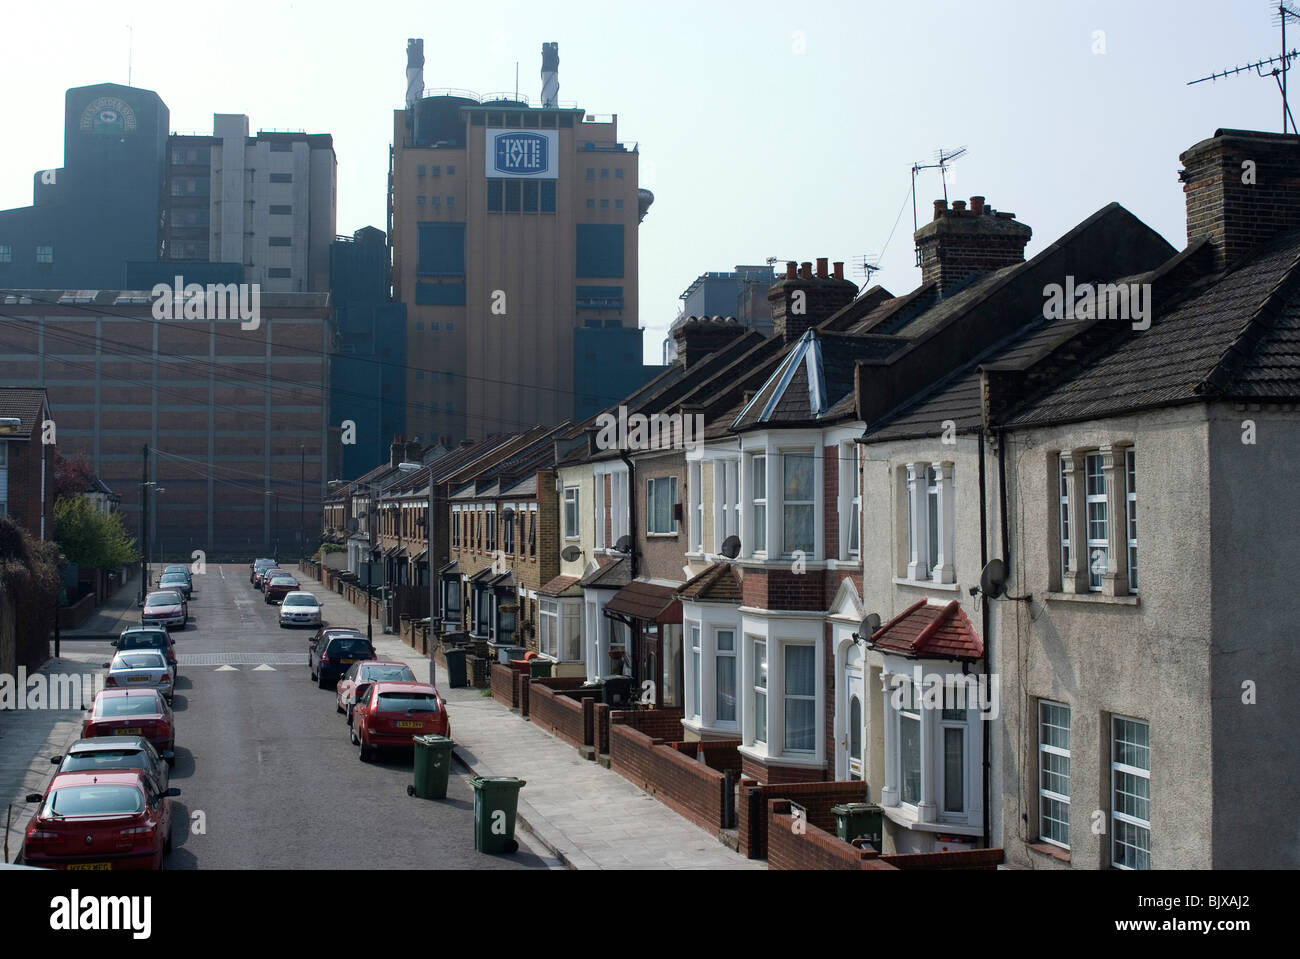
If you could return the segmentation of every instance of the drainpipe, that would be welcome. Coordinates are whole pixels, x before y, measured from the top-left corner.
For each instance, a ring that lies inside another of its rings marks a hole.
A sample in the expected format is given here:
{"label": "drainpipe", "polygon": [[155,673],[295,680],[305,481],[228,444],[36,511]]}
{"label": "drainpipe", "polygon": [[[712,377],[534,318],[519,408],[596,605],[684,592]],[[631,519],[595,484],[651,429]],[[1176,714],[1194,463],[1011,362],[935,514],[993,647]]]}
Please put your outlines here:
{"label": "drainpipe", "polygon": [[[620,451],[620,458],[628,469],[628,533],[631,543],[629,554],[629,564],[630,580],[635,581],[638,575],[636,539],[636,500],[635,493],[636,487],[634,463],[626,451]],[[635,647],[632,665],[632,675],[634,686],[634,695],[641,681],[639,658],[643,651],[641,647],[641,627],[637,626],[632,637]]]}
{"label": "drainpipe", "polygon": [[[980,508],[980,533],[981,571],[988,562],[988,550],[986,504],[985,430],[981,426],[977,432],[979,457],[978,462],[978,473]],[[983,846],[988,849],[990,844],[990,794],[991,758],[990,731],[986,722],[982,737],[983,783]],[[986,684],[990,682],[991,663],[990,650],[990,624],[991,614],[988,598],[981,595],[981,611],[984,646],[984,674]]]}

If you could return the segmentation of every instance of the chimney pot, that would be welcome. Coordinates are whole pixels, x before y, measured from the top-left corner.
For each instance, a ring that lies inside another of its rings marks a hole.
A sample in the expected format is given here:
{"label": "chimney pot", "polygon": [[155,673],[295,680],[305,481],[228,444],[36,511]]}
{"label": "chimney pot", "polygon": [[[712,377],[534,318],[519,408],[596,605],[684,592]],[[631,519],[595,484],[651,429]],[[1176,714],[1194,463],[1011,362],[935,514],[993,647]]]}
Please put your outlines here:
{"label": "chimney pot", "polygon": [[816,260],[817,266],[817,277],[823,279],[828,278],[828,268],[829,258],[825,257],[821,257]]}
{"label": "chimney pot", "polygon": [[947,210],[947,200],[934,200],[934,215],[933,219],[937,220],[942,218]]}
{"label": "chimney pot", "polygon": [[786,279],[796,279],[797,264],[795,261],[787,261],[786,268]]}
{"label": "chimney pot", "polygon": [[843,271],[843,267],[844,265],[842,261],[837,261],[833,263],[833,275],[836,280],[844,280]]}
{"label": "chimney pot", "polygon": [[972,196],[970,199],[970,206],[972,214],[979,216],[984,215],[985,209],[985,196]]}
{"label": "chimney pot", "polygon": [[953,213],[964,213],[966,209],[966,202],[962,200],[955,200],[952,204]]}
{"label": "chimney pot", "polygon": [[813,275],[812,272],[812,265],[811,261],[804,261],[801,265],[800,276],[805,279],[811,279]]}

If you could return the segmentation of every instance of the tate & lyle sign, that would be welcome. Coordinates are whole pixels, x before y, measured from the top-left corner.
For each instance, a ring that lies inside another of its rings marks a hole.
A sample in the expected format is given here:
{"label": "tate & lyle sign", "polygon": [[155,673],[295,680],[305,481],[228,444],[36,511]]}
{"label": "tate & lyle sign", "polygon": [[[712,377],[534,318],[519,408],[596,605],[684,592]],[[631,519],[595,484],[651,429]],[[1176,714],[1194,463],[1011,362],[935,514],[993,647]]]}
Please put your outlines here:
{"label": "tate & lyle sign", "polygon": [[490,178],[520,178],[553,179],[558,178],[557,131],[546,131],[495,129],[486,129],[486,176]]}

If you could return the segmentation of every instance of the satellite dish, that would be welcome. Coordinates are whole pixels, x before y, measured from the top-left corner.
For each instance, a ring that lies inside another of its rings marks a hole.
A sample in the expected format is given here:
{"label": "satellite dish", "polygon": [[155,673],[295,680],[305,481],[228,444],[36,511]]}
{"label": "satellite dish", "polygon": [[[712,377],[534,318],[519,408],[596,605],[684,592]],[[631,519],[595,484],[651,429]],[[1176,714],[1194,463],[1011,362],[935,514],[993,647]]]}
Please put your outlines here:
{"label": "satellite dish", "polygon": [[564,548],[561,553],[561,558],[567,562],[572,562],[580,558],[583,554],[581,549],[573,544]]}
{"label": "satellite dish", "polygon": [[625,535],[618,538],[614,548],[616,551],[628,554],[632,553],[633,541],[630,536]]}
{"label": "satellite dish", "polygon": [[736,535],[731,535],[726,538],[721,545],[721,554],[729,559],[735,559],[739,554],[741,547],[741,540]]}
{"label": "satellite dish", "polygon": [[1003,560],[996,558],[987,563],[980,575],[979,591],[990,598],[997,598],[1005,594],[1005,584],[1007,576],[1006,566]]}
{"label": "satellite dish", "polygon": [[869,641],[872,635],[880,628],[881,622],[881,617],[877,613],[872,613],[863,618],[860,622],[858,630],[852,637],[856,643],[865,643]]}

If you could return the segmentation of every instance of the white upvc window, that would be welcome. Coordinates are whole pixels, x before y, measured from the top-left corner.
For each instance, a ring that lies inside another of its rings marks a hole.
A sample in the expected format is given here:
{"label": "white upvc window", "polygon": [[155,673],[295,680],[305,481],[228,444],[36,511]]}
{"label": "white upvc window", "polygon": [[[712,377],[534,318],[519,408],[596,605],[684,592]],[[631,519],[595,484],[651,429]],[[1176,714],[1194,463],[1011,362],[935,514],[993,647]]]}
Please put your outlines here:
{"label": "white upvc window", "polygon": [[647,479],[647,533],[652,534],[674,534],[676,530],[676,523],[673,517],[673,508],[677,502],[677,478],[673,476],[651,478]]}
{"label": "white upvc window", "polygon": [[767,652],[767,642],[757,637],[750,637],[753,651],[752,661],[753,665],[752,683],[753,687],[753,704],[754,742],[765,745],[768,739],[767,720],[768,673]]}
{"label": "white upvc window", "polygon": [[1150,728],[1146,721],[1113,715],[1111,754],[1111,808],[1112,866],[1123,869],[1151,869]]}
{"label": "white upvc window", "polygon": [[543,654],[564,662],[580,662],[584,659],[580,623],[582,610],[580,599],[562,599],[542,596],[538,598],[539,649]]}
{"label": "white upvc window", "polygon": [[1038,746],[1039,758],[1039,836],[1041,840],[1069,850],[1071,761],[1070,732],[1070,709],[1067,705],[1040,699],[1038,720],[1039,726]]}
{"label": "white upvc window", "polygon": [[1103,466],[1103,456],[1099,453],[1089,453],[1085,459],[1086,482],[1086,544],[1089,561],[1089,590],[1100,591],[1109,560],[1109,525],[1110,519],[1106,476]]}
{"label": "white upvc window", "polygon": [[579,487],[575,486],[564,487],[564,535],[566,539],[578,539],[580,535]]}
{"label": "white upvc window", "polygon": [[1137,501],[1135,451],[1130,447],[1125,452],[1126,530],[1129,590],[1133,594],[1138,593],[1137,552],[1138,547],[1137,526]]}
{"label": "white upvc window", "polygon": [[913,686],[911,697],[897,713],[898,730],[898,771],[896,780],[899,784],[901,803],[918,807],[922,800],[922,756],[921,741],[922,731],[920,697]]}
{"label": "white upvc window", "polygon": [[737,720],[737,674],[736,633],[733,628],[714,630],[715,662],[714,693],[715,691],[714,718],[717,723],[735,724]]}
{"label": "white upvc window", "polygon": [[494,506],[485,513],[486,538],[487,544],[486,549],[490,552],[495,552],[496,548],[496,514]]}
{"label": "white upvc window", "polygon": [[687,712],[697,718],[701,716],[703,706],[702,701],[702,673],[701,626],[696,622],[692,622],[687,625],[688,643],[690,654],[690,664],[691,672],[688,682],[689,696],[687,706]]}
{"label": "white upvc window", "polygon": [[860,555],[861,515],[861,444],[854,442],[848,445],[847,456],[841,460],[841,464],[847,468],[848,476],[847,503],[848,507],[847,511],[848,517],[847,542],[845,553],[849,557],[856,557]]}
{"label": "white upvc window", "polygon": [[459,548],[461,539],[460,530],[462,515],[463,515],[459,508],[453,509],[451,526],[452,540],[451,546]]}
{"label": "white upvc window", "polygon": [[1059,541],[1060,545],[1061,576],[1063,581],[1068,578],[1070,569],[1070,527],[1069,466],[1070,460],[1068,454],[1061,454],[1058,460]]}
{"label": "white upvc window", "polygon": [[782,647],[784,655],[783,684],[784,694],[783,709],[784,725],[782,747],[785,752],[816,753],[816,737],[818,726],[816,712],[816,648],[811,644],[783,643]]}
{"label": "white upvc window", "polygon": [[732,459],[726,460],[715,460],[713,465],[714,491],[713,503],[714,507],[714,550],[720,552],[722,544],[729,536],[738,535],[739,525],[739,461]]}
{"label": "white upvc window", "polygon": [[607,506],[605,491],[605,474],[595,474],[593,485],[594,489],[593,500],[594,509],[595,545],[596,549],[603,549],[611,545],[605,542],[605,511]]}
{"label": "white upvc window", "polygon": [[815,493],[815,468],[813,450],[781,450],[782,475],[783,555],[791,555],[799,551],[811,556],[815,551],[816,536]]}
{"label": "white upvc window", "polygon": [[503,551],[508,555],[513,555],[515,552],[515,525],[516,517],[523,514],[516,511],[507,517],[503,517]]}
{"label": "white upvc window", "polygon": [[689,522],[689,552],[701,554],[704,550],[704,520],[702,474],[702,463],[689,463],[688,484],[688,491],[690,515]]}
{"label": "white upvc window", "polygon": [[751,460],[752,478],[752,503],[753,507],[752,528],[753,547],[750,552],[756,554],[765,554],[767,549],[767,457],[761,454],[753,456]]}
{"label": "white upvc window", "polygon": [[539,601],[538,613],[539,617],[539,630],[538,641],[539,649],[542,654],[559,659],[559,603],[557,599],[541,597]]}
{"label": "white upvc window", "polygon": [[907,579],[948,583],[956,582],[953,559],[955,542],[955,481],[952,463],[906,463],[909,541],[910,545]]}

